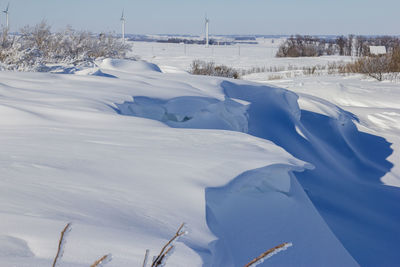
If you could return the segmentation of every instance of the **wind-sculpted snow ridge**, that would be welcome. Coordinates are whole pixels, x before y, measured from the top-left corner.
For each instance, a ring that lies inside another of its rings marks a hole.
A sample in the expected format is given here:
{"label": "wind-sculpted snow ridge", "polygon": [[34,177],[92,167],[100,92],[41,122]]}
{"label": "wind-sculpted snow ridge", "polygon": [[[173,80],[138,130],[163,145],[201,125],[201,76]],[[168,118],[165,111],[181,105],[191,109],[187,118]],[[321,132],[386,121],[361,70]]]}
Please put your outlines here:
{"label": "wind-sculpted snow ridge", "polygon": [[[181,98],[166,100],[135,97],[133,102],[120,105],[120,113],[159,120],[172,127],[234,130],[272,141],[296,157],[312,164],[313,168],[292,174],[291,166],[269,166],[244,173],[224,187],[206,189],[207,217],[208,226],[219,239],[211,245],[211,254],[203,257],[204,262],[209,262],[213,266],[219,266],[223,262],[233,266],[239,266],[267,248],[288,240],[295,244],[294,249],[264,262],[265,266],[290,265],[307,266],[353,266],[359,264],[363,266],[392,265],[400,261],[396,248],[400,231],[396,224],[400,219],[399,209],[396,205],[400,200],[400,189],[384,186],[379,179],[392,168],[392,164],[385,159],[391,154],[390,144],[382,138],[358,131],[354,121],[358,118],[326,101],[310,97],[309,101],[317,104],[324,114],[301,110],[297,102],[298,96],[284,89],[227,82],[221,82],[226,96],[225,101],[195,97]],[[285,179],[287,188],[283,190],[281,186]]]}

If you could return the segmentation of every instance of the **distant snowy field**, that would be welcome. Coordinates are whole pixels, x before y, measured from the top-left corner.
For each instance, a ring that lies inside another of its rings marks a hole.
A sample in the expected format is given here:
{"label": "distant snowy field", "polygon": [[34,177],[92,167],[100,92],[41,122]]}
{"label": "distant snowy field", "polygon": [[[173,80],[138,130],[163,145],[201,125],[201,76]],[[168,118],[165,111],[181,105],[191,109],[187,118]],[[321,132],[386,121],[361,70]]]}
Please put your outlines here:
{"label": "distant snowy field", "polygon": [[99,69],[88,69],[74,75],[43,73],[22,73],[0,72],[0,191],[0,266],[50,266],[55,255],[60,231],[67,222],[73,222],[61,266],[88,266],[105,253],[113,253],[113,260],[105,266],[141,266],[146,248],[155,256],[183,221],[187,223],[189,234],[179,241],[175,252],[168,260],[168,266],[242,266],[266,250],[283,242],[293,242],[293,247],[265,261],[262,266],[395,266],[400,260],[398,252],[400,211],[398,205],[400,198],[400,85],[395,83],[380,83],[357,76],[346,77],[338,76],[303,77],[271,81],[263,73],[246,76],[243,81],[189,75],[185,72],[193,59],[209,60],[243,69],[259,66],[311,66],[349,58],[335,57],[284,59],[273,58],[278,39],[272,45],[268,39],[259,46],[244,45],[239,47],[206,48],[198,46],[186,46],[178,44],[134,43],[133,54],[156,64],[108,59],[97,63]]}
{"label": "distant snowy field", "polygon": [[174,69],[183,70],[189,70],[192,61],[198,59],[214,62],[218,64],[224,64],[228,66],[243,70],[247,70],[256,67],[275,68],[289,67],[295,69],[305,67],[320,65],[327,65],[328,63],[341,61],[346,62],[350,61],[352,57],[336,56],[325,56],[317,58],[276,58],[275,56],[280,44],[286,39],[274,39],[260,38],[257,45],[249,44],[238,44],[226,46],[210,46],[207,48],[203,45],[191,45],[167,43],[145,42],[134,42],[132,55],[137,55],[142,59],[156,64],[162,68],[172,68],[165,71],[173,71]]}

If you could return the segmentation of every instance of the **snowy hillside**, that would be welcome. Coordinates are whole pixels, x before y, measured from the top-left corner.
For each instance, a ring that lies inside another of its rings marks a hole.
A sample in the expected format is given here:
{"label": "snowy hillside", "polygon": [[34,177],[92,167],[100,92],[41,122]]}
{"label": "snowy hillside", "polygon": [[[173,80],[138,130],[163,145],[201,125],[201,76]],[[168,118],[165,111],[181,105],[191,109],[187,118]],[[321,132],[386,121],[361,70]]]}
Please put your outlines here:
{"label": "snowy hillside", "polygon": [[[57,249],[59,233],[67,222],[73,222],[61,266],[88,266],[105,253],[113,253],[113,260],[105,266],[141,266],[146,248],[155,256],[183,221],[187,224],[189,233],[180,240],[166,266],[242,266],[266,250],[284,242],[292,242],[294,246],[265,261],[261,266],[393,266],[400,261],[397,251],[400,233],[398,226],[400,214],[397,204],[400,200],[398,159],[399,129],[398,85],[386,84],[382,92],[374,91],[375,83],[365,89],[361,81],[344,81],[343,86],[331,91],[324,101],[314,80],[288,81],[274,86],[251,82],[189,75],[176,65],[159,67],[150,63],[107,59],[98,63],[99,69],[86,70],[74,75],[42,73],[22,73],[0,72],[0,170],[0,266],[50,266]],[[338,80],[326,80],[326,91]],[[306,93],[300,88],[315,88]]]}

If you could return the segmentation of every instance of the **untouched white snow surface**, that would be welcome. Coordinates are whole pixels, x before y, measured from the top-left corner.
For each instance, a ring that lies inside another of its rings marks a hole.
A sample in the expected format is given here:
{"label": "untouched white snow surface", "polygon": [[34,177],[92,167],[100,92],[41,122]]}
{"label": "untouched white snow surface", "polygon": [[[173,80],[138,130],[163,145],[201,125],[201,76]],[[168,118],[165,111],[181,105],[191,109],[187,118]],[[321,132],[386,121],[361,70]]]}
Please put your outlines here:
{"label": "untouched white snow surface", "polygon": [[[368,169],[375,178],[390,171],[391,166],[383,157],[390,152],[387,143],[381,138],[368,135],[370,142],[382,151],[375,157],[352,137],[366,137],[355,128],[354,116],[327,101],[300,96],[300,109],[297,95],[283,89],[242,81],[234,81],[177,73],[164,74],[154,65],[141,62],[106,60],[98,63],[99,69],[76,75],[1,72],[0,97],[0,167],[1,171],[0,202],[0,266],[49,266],[56,253],[59,233],[68,221],[74,223],[66,245],[62,266],[87,266],[104,254],[113,253],[113,261],[106,266],[140,266],[147,247],[154,256],[174,233],[182,221],[187,223],[190,233],[179,241],[175,252],[167,262],[172,266],[242,266],[266,250],[284,242],[293,242],[293,247],[265,261],[259,266],[357,266],[355,259],[365,264],[376,252],[378,261],[389,264],[396,262],[395,248],[398,242],[397,209],[392,201],[398,200],[398,191],[384,191],[382,183],[348,175],[353,171],[358,173],[374,159],[380,159]],[[320,108],[302,112],[302,98]],[[333,136],[325,138],[317,133],[326,125],[326,130],[337,129]],[[386,225],[388,230],[376,242],[369,243]],[[377,205],[373,204],[375,191],[379,192]],[[349,157],[355,157],[355,162],[347,163]],[[358,225],[366,237],[359,236]],[[338,174],[347,178],[338,181]],[[372,199],[367,203],[361,202],[366,198]],[[387,193],[389,198],[378,199]]]}

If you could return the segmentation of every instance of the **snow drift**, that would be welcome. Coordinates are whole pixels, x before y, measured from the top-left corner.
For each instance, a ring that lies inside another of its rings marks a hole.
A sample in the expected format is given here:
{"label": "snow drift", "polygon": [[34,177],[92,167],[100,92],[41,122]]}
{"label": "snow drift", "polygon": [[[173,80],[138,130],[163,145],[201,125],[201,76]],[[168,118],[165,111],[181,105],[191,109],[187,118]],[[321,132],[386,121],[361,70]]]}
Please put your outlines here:
{"label": "snow drift", "polygon": [[[65,75],[45,73],[0,73],[2,81],[0,85],[0,144],[2,149],[0,153],[0,236],[10,237],[0,241],[0,251],[8,251],[0,256],[1,266],[49,266],[55,255],[60,231],[70,220],[75,224],[68,238],[62,262],[63,266],[89,266],[102,255],[112,252],[114,260],[106,266],[141,266],[146,248],[154,255],[182,222],[187,222],[190,233],[177,243],[177,249],[168,262],[172,266],[202,266],[204,255],[212,255],[207,245],[216,238],[208,228],[206,218],[205,188],[222,186],[244,171],[272,164],[284,164],[301,167],[305,164],[270,142],[234,131],[179,129],[170,128],[156,121],[118,114],[116,104],[132,100],[132,96],[145,96],[149,98],[204,97],[215,101],[205,101],[205,107],[212,111],[224,95],[215,90],[218,79],[204,79],[200,77],[167,75],[156,71],[122,72],[115,70],[101,70],[119,79],[89,75]],[[227,107],[242,114],[243,104],[237,105],[228,101]],[[178,113],[168,106],[170,112]]]}
{"label": "snow drift", "polygon": [[394,265],[400,260],[397,252],[399,211],[395,204],[400,198],[398,189],[382,185],[379,180],[393,166],[385,159],[392,151],[388,142],[382,138],[357,130],[355,116],[329,103],[316,98],[308,98],[309,106],[313,103],[320,108],[314,112],[299,108],[297,95],[287,90],[240,81],[233,82],[215,78],[161,72],[153,65],[135,61],[105,60],[99,64],[99,70],[118,79],[97,75],[70,75],[27,73],[0,73],[0,132],[0,168],[2,172],[0,183],[0,237],[1,262],[6,266],[47,266],[54,256],[60,231],[67,221],[74,221],[74,228],[68,238],[63,259],[64,266],[87,266],[100,256],[111,252],[115,258],[106,266],[123,266],[140,265],[148,247],[154,255],[181,223],[186,222],[191,232],[177,243],[177,249],[168,262],[172,266],[241,266],[266,250],[283,242],[293,242],[293,247],[265,261],[261,266],[358,266]]}
{"label": "snow drift", "polygon": [[[322,244],[330,239],[323,235],[324,239],[312,241],[321,252],[315,253],[321,256],[321,262],[316,261],[314,249],[307,260],[308,251],[302,251],[301,261],[295,256],[281,259],[280,263],[292,264],[302,262],[306,265],[314,257],[315,264],[328,266],[357,265],[341,246],[341,243],[362,266],[373,266],[380,263],[393,264],[400,260],[395,250],[384,246],[391,243],[391,248],[395,248],[397,240],[392,234],[400,232],[393,223],[400,220],[400,216],[394,203],[400,199],[400,191],[396,188],[382,186],[380,179],[394,166],[385,159],[392,153],[389,143],[382,138],[358,131],[354,123],[358,119],[353,115],[324,100],[308,96],[309,105],[315,105],[320,113],[300,109],[297,102],[297,95],[284,89],[227,82],[221,83],[225,96],[225,101],[207,99],[206,104],[204,99],[192,97],[188,98],[187,105],[183,105],[175,99],[168,100],[135,98],[133,102],[125,103],[119,106],[122,114],[138,116],[159,120],[172,127],[186,128],[225,129],[245,132],[258,137],[272,141],[296,157],[312,164],[313,168],[294,174],[302,186],[294,197],[298,197],[304,189],[311,201],[325,221],[336,237],[340,240],[340,244],[332,245],[336,239],[327,245]],[[263,208],[258,206],[257,202],[245,201],[242,196],[233,194],[230,189],[208,189],[206,196],[208,223],[209,227],[220,239],[213,248],[215,250],[211,262],[217,266],[225,261],[235,266],[245,265],[246,255],[259,253],[264,240],[256,240],[262,228],[276,228],[276,221],[270,226],[268,212],[263,216],[258,215]],[[239,233],[244,231],[251,236],[245,229],[253,233],[253,238],[238,238],[236,249],[233,244]],[[232,226],[232,222],[239,222],[246,212],[250,214],[245,218],[254,218],[253,224],[246,222]],[[235,103],[238,108],[227,117],[226,103]],[[239,253],[246,247],[249,251],[252,245],[259,248],[258,252]],[[216,102],[220,103],[217,109],[210,110],[207,103]],[[241,105],[230,98],[245,101],[249,105]],[[302,234],[311,235],[317,227],[312,227],[309,234],[303,229]],[[343,250],[338,254],[333,253],[332,247]],[[283,205],[284,201],[272,201],[273,208],[278,203]],[[280,172],[274,174],[282,179],[286,175]],[[177,110],[177,115],[168,111],[168,107]],[[331,246],[329,256],[323,253]],[[378,257],[369,251],[375,251],[383,257]],[[261,188],[251,183],[246,187]],[[272,192],[284,192],[275,188]],[[245,199],[253,194],[244,194]],[[297,235],[292,234],[292,239],[297,239]],[[232,125],[246,125],[239,127],[232,127]],[[235,237],[226,241],[227,236]],[[313,216],[306,215],[308,221]],[[308,100],[303,95],[303,102]],[[231,194],[224,195],[225,190]],[[279,264],[271,262],[272,266]],[[211,114],[204,117],[204,113]],[[272,207],[265,210],[272,211]],[[280,217],[275,214],[274,219]],[[267,190],[265,194],[272,193]],[[221,213],[230,214],[225,216]],[[344,261],[335,262],[339,259]]]}
{"label": "snow drift", "polygon": [[100,69],[109,70],[115,70],[119,72],[125,72],[134,74],[134,73],[151,71],[160,72],[161,72],[160,68],[157,65],[143,61],[137,60],[139,61],[135,61],[123,59],[117,59],[107,58],[102,60],[98,60],[96,63]]}

